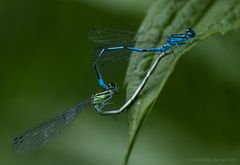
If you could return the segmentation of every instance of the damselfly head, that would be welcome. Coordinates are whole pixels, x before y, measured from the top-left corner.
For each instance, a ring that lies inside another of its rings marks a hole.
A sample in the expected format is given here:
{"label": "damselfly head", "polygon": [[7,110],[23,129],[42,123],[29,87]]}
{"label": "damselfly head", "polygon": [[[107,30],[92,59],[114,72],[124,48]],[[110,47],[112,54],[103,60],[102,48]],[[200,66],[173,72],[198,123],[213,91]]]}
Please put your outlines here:
{"label": "damselfly head", "polygon": [[109,89],[114,90],[112,91],[117,91],[119,87],[116,83],[112,82],[108,84]]}
{"label": "damselfly head", "polygon": [[188,37],[193,38],[197,35],[196,34],[191,28],[187,28],[185,33]]}

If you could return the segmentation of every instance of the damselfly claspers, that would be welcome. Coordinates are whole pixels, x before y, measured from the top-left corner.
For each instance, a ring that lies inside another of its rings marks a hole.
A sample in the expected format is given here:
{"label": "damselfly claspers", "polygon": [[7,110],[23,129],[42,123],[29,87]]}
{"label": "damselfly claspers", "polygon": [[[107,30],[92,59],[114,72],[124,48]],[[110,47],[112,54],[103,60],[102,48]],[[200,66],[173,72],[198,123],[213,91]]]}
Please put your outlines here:
{"label": "damselfly claspers", "polygon": [[[120,37],[120,39],[112,37],[109,33],[109,29],[96,29],[89,32],[89,37],[92,41],[96,43],[100,43],[107,42],[105,47],[100,47],[95,61],[93,66],[97,75],[99,85],[105,90],[109,89],[108,88],[108,87],[104,81],[104,80],[98,66],[98,63],[101,58],[104,58],[105,53],[117,52],[126,51],[144,53],[146,52],[161,53],[165,52],[165,54],[169,54],[173,51],[174,47],[178,47],[182,45],[189,44],[194,37],[196,37],[196,33],[190,28],[187,28],[185,32],[186,33],[178,34],[173,34],[169,36],[168,37],[163,43],[160,47],[141,48],[132,46],[132,40],[129,45],[127,41],[121,41],[124,43],[114,43],[114,41],[112,46],[111,44],[111,40],[115,40],[120,41],[125,39],[129,39],[128,35],[132,35],[132,33],[131,32],[119,31],[115,30],[114,32],[112,29],[111,33],[115,32],[120,34],[116,34],[114,35]],[[114,59],[114,54],[112,54],[112,59]],[[98,38],[97,35],[101,35]]]}
{"label": "damselfly claspers", "polygon": [[[127,39],[132,39],[132,37],[128,37],[134,33],[123,31],[111,30],[107,29],[97,30],[99,29],[94,30],[89,33],[89,38],[93,41],[101,44],[105,42],[106,42],[107,47],[101,47],[98,52],[96,61],[94,63],[94,68],[97,75],[99,85],[105,90],[109,89],[108,88],[108,87],[105,83],[101,73],[99,69],[98,64],[99,60],[105,56],[108,53],[126,51],[142,53],[148,52],[157,53],[157,56],[154,62],[150,68],[139,86],[132,96],[127,100],[123,106],[118,109],[114,110],[113,111],[117,114],[123,112],[137,97],[144,87],[147,81],[155,69],[162,58],[167,55],[173,52],[174,47],[179,47],[183,45],[189,44],[197,35],[196,34],[191,28],[187,28],[185,32],[186,33],[178,34],[173,34],[169,36],[168,37],[163,43],[161,46],[157,47],[152,47],[144,48],[134,47],[133,42],[128,42]],[[114,59],[115,54],[111,54],[111,59]],[[117,43],[116,44],[113,42],[117,41]],[[111,46],[111,41],[113,41],[112,44]],[[115,38],[112,34],[114,34]],[[122,45],[121,43],[122,40]],[[130,44],[127,43],[132,43]]]}

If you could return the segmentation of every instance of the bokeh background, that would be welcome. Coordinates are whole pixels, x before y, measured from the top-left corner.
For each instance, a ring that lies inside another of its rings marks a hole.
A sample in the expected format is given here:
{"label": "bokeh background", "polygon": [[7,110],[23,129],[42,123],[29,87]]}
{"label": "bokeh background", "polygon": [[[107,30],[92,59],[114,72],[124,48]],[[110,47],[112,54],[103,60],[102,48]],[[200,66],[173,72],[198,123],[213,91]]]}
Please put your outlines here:
{"label": "bokeh background", "polygon": [[[92,46],[87,37],[87,32],[91,29],[97,27],[104,27],[136,31],[140,25],[148,8],[153,1],[137,0],[127,1],[101,0],[97,1],[89,0],[56,1],[4,0],[0,2],[0,38],[1,44],[0,77],[0,165],[77,165],[81,164],[88,165],[105,165],[122,164],[128,141],[127,126],[127,113],[120,115],[117,121],[110,117],[103,117],[98,115],[90,108],[79,116],[73,123],[41,150],[33,153],[21,155],[14,153],[12,143],[14,137],[35,126],[39,123],[75,104],[100,90],[97,84],[96,77],[92,68],[92,56],[91,52]],[[239,131],[240,119],[240,50],[239,43],[240,32],[237,30],[229,32],[225,35],[216,35],[201,42],[181,59],[167,83],[152,112],[142,127],[130,160],[130,165],[143,165],[147,164],[156,165],[217,164],[240,164],[240,135]],[[122,84],[126,67],[118,66],[108,73],[108,78]]]}

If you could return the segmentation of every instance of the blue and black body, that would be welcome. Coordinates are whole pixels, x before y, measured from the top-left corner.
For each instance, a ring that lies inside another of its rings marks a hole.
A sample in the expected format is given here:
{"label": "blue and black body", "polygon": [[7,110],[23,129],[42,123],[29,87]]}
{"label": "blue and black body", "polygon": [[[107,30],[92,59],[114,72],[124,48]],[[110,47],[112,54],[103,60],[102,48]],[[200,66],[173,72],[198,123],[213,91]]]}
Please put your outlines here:
{"label": "blue and black body", "polygon": [[[94,64],[95,69],[98,77],[98,81],[103,90],[102,92],[99,92],[93,95],[89,98],[59,114],[50,119],[36,127],[30,130],[24,134],[15,138],[14,141],[14,148],[17,153],[24,153],[33,151],[38,149],[47,143],[52,138],[58,134],[63,128],[69,124],[83,111],[89,106],[92,105],[99,115],[115,115],[120,113],[124,111],[136,98],[143,88],[151,74],[152,74],[159,62],[165,55],[173,51],[173,46],[180,46],[189,43],[196,35],[194,31],[190,28],[183,34],[174,34],[168,37],[167,41],[163,45],[159,47],[153,48],[139,48],[131,46],[127,46],[125,42],[121,45],[118,44],[114,46],[104,47],[99,50],[98,56]],[[99,70],[98,65],[99,59],[103,57],[105,52],[112,52],[120,51],[125,50],[142,53],[147,52],[155,52],[159,53],[155,61],[147,73],[145,77],[137,89],[132,96],[121,108],[113,110],[107,111],[103,110],[104,106],[110,103],[111,100],[118,90],[118,86],[114,83],[110,83],[106,85]],[[129,34],[133,34],[130,32],[126,33],[122,30],[121,33],[126,35],[117,35],[124,39],[130,39]],[[107,37],[101,36],[100,41],[106,41]],[[116,40],[118,39],[114,37],[107,41],[111,41],[112,39]],[[97,35],[93,35],[93,37],[97,37]]]}
{"label": "blue and black body", "polygon": [[[105,47],[100,48],[99,52],[98,50],[97,58],[93,65],[97,75],[99,85],[105,90],[108,90],[108,86],[105,83],[100,71],[98,67],[98,63],[101,58],[103,58],[104,54],[107,52],[112,52],[128,50],[129,51],[142,53],[147,52],[152,52],[161,53],[165,52],[167,54],[173,52],[173,48],[176,47],[190,43],[192,39],[196,37],[196,33],[190,28],[189,28],[187,29],[186,29],[185,33],[181,34],[176,34],[170,35],[164,43],[159,47],[145,48],[141,48],[130,46],[125,45],[127,44],[122,44],[122,46],[118,44],[116,45]],[[100,38],[104,41],[104,37]],[[101,34],[101,32],[97,32],[100,34]]]}

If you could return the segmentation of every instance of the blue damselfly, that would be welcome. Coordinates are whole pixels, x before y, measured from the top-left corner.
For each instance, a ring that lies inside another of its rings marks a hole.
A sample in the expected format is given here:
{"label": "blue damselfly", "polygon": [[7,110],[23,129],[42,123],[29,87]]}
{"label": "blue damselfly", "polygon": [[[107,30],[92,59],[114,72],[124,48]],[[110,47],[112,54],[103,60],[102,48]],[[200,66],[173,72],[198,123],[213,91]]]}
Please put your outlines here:
{"label": "blue damselfly", "polygon": [[[102,75],[99,69],[98,64],[99,60],[103,58],[108,57],[105,59],[119,59],[123,55],[127,54],[130,52],[146,53],[147,52],[157,53],[157,56],[153,64],[150,68],[139,86],[130,99],[120,108],[113,111],[117,114],[122,112],[132,103],[133,103],[136,98],[144,87],[147,81],[155,69],[162,58],[167,55],[172,53],[175,47],[179,47],[183,45],[189,44],[197,35],[191,28],[187,28],[185,33],[179,34],[173,34],[167,37],[168,38],[159,42],[163,43],[158,47],[150,47],[144,48],[134,47],[134,43],[136,42],[136,37],[134,37],[134,33],[131,32],[106,29],[96,29],[89,32],[89,39],[101,46],[98,49],[96,62],[95,60],[94,64],[94,68],[97,75],[99,85],[105,90],[109,88],[105,83]],[[117,57],[115,52],[119,53]]]}

